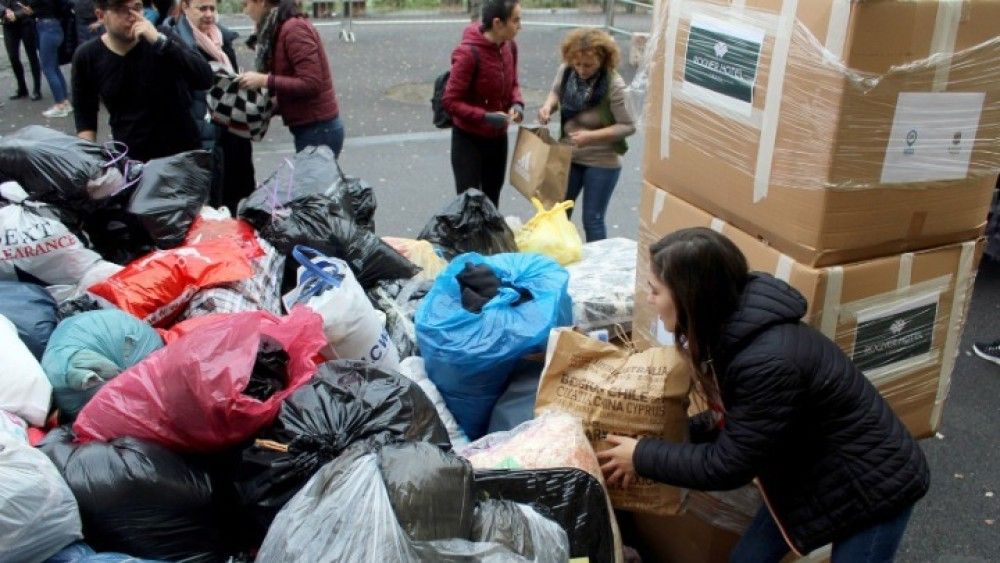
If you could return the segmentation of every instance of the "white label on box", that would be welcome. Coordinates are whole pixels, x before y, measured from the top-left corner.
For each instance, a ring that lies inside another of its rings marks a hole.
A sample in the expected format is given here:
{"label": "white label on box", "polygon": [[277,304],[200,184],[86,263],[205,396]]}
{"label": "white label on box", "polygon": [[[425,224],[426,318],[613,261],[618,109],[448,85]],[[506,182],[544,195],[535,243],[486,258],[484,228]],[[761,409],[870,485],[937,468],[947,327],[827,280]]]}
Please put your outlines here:
{"label": "white label on box", "polygon": [[966,179],[970,163],[986,93],[929,93],[903,92],[898,96],[893,123],[882,169],[881,182],[886,184]]}
{"label": "white label on box", "polygon": [[695,14],[691,20],[689,37],[685,52],[683,92],[739,115],[750,116],[753,112],[753,99],[762,47],[766,33],[764,29],[722,20],[703,15]]}

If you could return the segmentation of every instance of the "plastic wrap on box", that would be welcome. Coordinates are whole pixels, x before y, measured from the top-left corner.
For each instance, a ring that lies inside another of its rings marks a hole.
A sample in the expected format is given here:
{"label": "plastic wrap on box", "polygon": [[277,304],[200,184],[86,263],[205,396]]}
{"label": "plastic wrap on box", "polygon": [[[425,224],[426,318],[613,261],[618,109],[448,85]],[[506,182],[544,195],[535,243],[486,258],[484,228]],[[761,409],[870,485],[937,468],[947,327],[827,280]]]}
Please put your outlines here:
{"label": "plastic wrap on box", "polygon": [[[996,176],[1000,163],[1000,68],[994,63],[1000,56],[1000,39],[989,24],[975,23],[976,16],[988,22],[998,14],[992,2],[883,2],[878,4],[830,2],[831,8],[799,3],[765,1],[746,6],[708,0],[670,0],[654,15],[653,32],[630,90],[635,97],[653,89],[657,95],[646,97],[647,137],[657,139],[659,158],[667,158],[675,146],[699,152],[754,180],[757,197],[776,187],[810,190],[872,189],[917,182],[949,181]],[[885,23],[905,18],[905,23],[887,28]]]}
{"label": "plastic wrap on box", "polygon": [[582,260],[566,267],[570,275],[569,292],[573,302],[573,325],[583,331],[603,329],[615,330],[618,325],[625,334],[630,333],[635,300],[637,242],[626,238],[611,238],[584,244]]}

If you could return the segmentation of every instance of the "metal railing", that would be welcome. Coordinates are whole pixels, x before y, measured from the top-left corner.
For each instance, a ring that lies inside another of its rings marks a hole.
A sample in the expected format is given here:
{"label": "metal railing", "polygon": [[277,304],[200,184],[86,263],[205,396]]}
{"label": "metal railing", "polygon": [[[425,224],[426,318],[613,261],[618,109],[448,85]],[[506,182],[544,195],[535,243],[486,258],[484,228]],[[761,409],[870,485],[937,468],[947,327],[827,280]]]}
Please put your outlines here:
{"label": "metal railing", "polygon": [[636,32],[615,26],[615,21],[616,5],[620,4],[625,5],[627,10],[631,12],[638,8],[647,9],[654,12],[655,8],[653,3],[636,0],[605,0],[605,5],[604,9],[606,17],[604,28],[610,33],[616,33],[630,37],[636,34]]}

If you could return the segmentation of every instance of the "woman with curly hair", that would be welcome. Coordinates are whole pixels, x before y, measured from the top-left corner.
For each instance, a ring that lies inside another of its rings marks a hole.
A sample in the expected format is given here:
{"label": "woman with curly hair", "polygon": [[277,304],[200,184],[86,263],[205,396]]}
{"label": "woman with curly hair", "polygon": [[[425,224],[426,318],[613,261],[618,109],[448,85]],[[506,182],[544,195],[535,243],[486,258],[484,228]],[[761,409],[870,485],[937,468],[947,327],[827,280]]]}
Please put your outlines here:
{"label": "woman with curly hair", "polygon": [[621,172],[621,157],[628,149],[625,139],[636,131],[634,120],[626,105],[624,80],[616,71],[620,58],[619,50],[613,38],[606,32],[595,29],[577,29],[568,34],[561,44],[562,64],[559,68],[547,99],[538,112],[538,120],[545,125],[557,107],[560,111],[560,139],[569,141],[574,147],[566,198],[574,200],[583,192],[583,225],[588,242],[606,238],[605,213]]}

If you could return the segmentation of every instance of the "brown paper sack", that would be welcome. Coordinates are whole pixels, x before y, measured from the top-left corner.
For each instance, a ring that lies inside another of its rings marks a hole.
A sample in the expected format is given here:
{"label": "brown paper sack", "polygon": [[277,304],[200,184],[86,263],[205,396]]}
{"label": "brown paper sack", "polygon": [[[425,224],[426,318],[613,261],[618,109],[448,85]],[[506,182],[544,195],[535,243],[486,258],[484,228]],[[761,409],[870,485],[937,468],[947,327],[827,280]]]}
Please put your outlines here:
{"label": "brown paper sack", "polygon": [[535,197],[542,201],[546,208],[565,200],[572,157],[572,146],[560,143],[552,138],[547,128],[535,128],[519,127],[510,170],[510,183],[528,199]]}
{"label": "brown paper sack", "polygon": [[[654,437],[673,442],[683,442],[687,436],[689,392],[692,380],[690,364],[675,347],[655,347],[639,353],[602,342],[568,329],[555,329],[549,339],[549,357],[540,380],[535,409],[536,415],[547,408],[570,412],[581,418],[588,437],[596,452],[612,447],[604,438],[608,433],[633,437]],[[613,488],[609,491],[613,506],[618,509],[651,514],[667,515],[680,513],[683,509],[685,490],[641,478],[628,489]]]}

